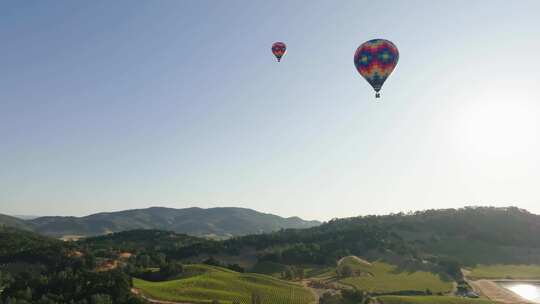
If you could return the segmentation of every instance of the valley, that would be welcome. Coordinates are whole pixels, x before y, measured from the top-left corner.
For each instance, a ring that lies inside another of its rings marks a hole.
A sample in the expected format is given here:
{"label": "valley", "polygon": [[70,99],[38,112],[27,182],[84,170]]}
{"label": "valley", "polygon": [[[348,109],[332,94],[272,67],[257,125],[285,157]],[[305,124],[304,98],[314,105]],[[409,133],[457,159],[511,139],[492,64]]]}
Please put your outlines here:
{"label": "valley", "polygon": [[[0,252],[0,284],[3,288],[0,300],[17,299],[26,301],[44,298],[59,304],[65,299],[84,301],[102,297],[116,303],[139,303],[242,304],[345,304],[446,303],[451,304],[524,303],[530,302],[495,282],[502,280],[533,280],[539,277],[540,264],[532,254],[540,248],[536,235],[539,221],[536,215],[515,208],[466,208],[445,210],[431,210],[416,213],[339,219],[305,229],[283,229],[273,232],[215,239],[155,229],[139,229],[61,241],[16,227],[3,227]],[[514,238],[512,234],[494,230],[492,224],[502,219],[512,218],[510,225],[521,232],[521,239]],[[104,282],[119,280],[107,289],[96,283],[93,289],[82,288],[89,281]],[[489,247],[491,263],[484,263],[485,252],[475,249]],[[49,290],[48,294],[40,294],[40,290]]]}

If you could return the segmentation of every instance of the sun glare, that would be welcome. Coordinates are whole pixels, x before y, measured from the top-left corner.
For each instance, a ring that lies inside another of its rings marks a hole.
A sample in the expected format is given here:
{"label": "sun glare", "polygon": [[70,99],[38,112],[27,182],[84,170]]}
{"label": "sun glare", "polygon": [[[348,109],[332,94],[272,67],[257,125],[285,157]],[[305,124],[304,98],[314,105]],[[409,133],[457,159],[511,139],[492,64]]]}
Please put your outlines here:
{"label": "sun glare", "polygon": [[533,285],[529,284],[516,284],[518,285],[509,286],[508,289],[529,301],[534,301],[536,302],[540,300],[540,292],[539,288]]}
{"label": "sun glare", "polygon": [[455,126],[455,140],[464,151],[470,154],[479,154],[483,157],[499,159],[513,158],[530,151],[533,146],[537,145],[537,136],[536,131],[539,127],[536,119],[538,110],[536,105],[520,96],[512,96],[489,94],[485,94],[464,107],[458,114]]}

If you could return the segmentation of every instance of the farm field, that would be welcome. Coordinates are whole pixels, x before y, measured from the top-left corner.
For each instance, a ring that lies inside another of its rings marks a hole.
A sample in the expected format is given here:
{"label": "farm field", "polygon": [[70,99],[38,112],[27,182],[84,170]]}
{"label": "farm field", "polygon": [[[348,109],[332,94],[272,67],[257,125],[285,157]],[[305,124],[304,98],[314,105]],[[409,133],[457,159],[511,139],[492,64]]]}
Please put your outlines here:
{"label": "farm field", "polygon": [[468,276],[473,279],[540,279],[540,265],[478,265],[477,267],[473,268]]}
{"label": "farm field", "polygon": [[460,297],[446,296],[381,296],[377,298],[381,304],[492,304],[496,303],[489,300],[483,299],[473,299]]}
{"label": "farm field", "polygon": [[425,291],[428,289],[434,293],[440,292],[445,293],[450,292],[453,288],[453,283],[450,281],[444,281],[437,275],[429,272],[421,271],[412,272],[404,271],[399,271],[397,267],[386,263],[377,261],[369,265],[359,262],[353,258],[344,258],[340,266],[349,265],[355,271],[361,272],[362,274],[340,280],[341,283],[355,287],[359,289],[377,293],[381,293],[401,291]]}
{"label": "farm field", "polygon": [[150,298],[159,300],[207,304],[216,299],[225,304],[232,304],[233,300],[237,300],[242,304],[250,304],[252,292],[261,295],[262,303],[283,304],[310,304],[315,302],[314,296],[302,286],[264,275],[251,273],[245,274],[217,267],[202,265],[187,265],[186,270],[191,276],[175,280],[159,282],[151,282],[138,279],[134,279],[134,287],[139,289],[144,295]]}

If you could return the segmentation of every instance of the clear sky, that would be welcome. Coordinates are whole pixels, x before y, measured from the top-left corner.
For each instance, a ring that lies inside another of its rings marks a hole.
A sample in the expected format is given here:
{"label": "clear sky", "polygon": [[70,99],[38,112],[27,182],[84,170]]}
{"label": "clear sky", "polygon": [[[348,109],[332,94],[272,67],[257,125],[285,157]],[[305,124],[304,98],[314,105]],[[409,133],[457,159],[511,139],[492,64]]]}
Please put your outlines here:
{"label": "clear sky", "polygon": [[[89,213],[155,206],[184,207],[242,206],[280,215],[317,219],[469,205],[515,205],[540,214],[540,18],[540,1],[396,1],[271,1],[267,0],[91,1],[5,1],[0,1],[0,213],[44,215],[85,215]],[[392,40],[400,50],[400,63],[383,88],[381,102],[375,101],[373,91],[355,70],[352,58],[359,44],[374,37]],[[281,40],[288,44],[288,54],[278,65],[270,52],[271,43]]]}

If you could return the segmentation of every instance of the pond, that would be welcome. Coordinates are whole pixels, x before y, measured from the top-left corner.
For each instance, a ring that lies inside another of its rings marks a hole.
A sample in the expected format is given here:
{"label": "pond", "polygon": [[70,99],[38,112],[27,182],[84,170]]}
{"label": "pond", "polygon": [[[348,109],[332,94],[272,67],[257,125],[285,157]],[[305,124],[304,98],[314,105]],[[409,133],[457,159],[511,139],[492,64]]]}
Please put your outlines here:
{"label": "pond", "polygon": [[500,285],[509,290],[517,294],[523,298],[535,303],[540,303],[540,283],[518,282],[501,282]]}

